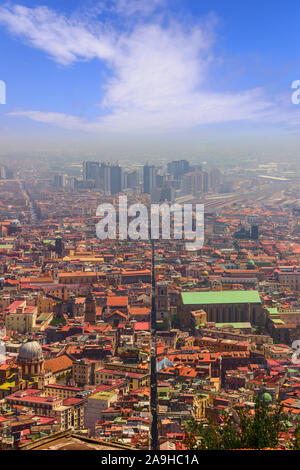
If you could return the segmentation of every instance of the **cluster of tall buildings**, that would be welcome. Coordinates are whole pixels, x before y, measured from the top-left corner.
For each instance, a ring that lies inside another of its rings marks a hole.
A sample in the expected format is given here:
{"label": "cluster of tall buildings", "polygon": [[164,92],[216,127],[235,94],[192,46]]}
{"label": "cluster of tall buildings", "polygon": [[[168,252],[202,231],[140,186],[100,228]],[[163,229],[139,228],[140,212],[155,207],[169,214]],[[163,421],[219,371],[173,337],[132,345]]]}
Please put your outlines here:
{"label": "cluster of tall buildings", "polygon": [[190,164],[187,160],[170,161],[167,166],[167,171],[164,173],[156,167],[152,165],[144,165],[143,172],[144,193],[151,194],[151,199],[157,199],[158,189],[163,190],[160,200],[164,198],[171,201],[176,193],[177,196],[183,196],[189,194],[196,196],[202,193],[206,193],[210,191],[217,191],[220,187],[222,180],[222,175],[220,170],[216,168],[203,170],[201,166],[193,167]]}
{"label": "cluster of tall buildings", "polygon": [[98,189],[102,189],[106,194],[116,194],[122,191],[123,187],[123,179],[122,168],[118,165],[111,165],[107,163],[94,161],[87,161],[83,163],[83,178],[84,182],[90,182],[94,187]]}
{"label": "cluster of tall buildings", "polygon": [[90,186],[104,191],[105,194],[117,194],[121,192],[125,189],[134,189],[138,184],[138,175],[136,171],[125,171],[122,167],[117,164],[113,165],[109,163],[93,161],[83,162],[83,181],[86,186]]}
{"label": "cluster of tall buildings", "polygon": [[103,191],[105,195],[112,195],[120,193],[129,189],[139,193],[149,194],[153,202],[173,201],[177,197],[191,194],[194,196],[209,192],[216,192],[220,189],[222,181],[221,171],[217,168],[211,169],[204,169],[200,166],[192,167],[187,160],[176,160],[168,163],[166,167],[158,166],[146,163],[141,170],[132,168],[125,168],[117,164],[95,161],[84,161],[82,165],[82,179],[71,178],[64,174],[55,174],[53,180],[53,186],[60,189],[65,188],[69,189],[80,188],[88,188]]}
{"label": "cluster of tall buildings", "polygon": [[[262,400],[272,413],[280,399],[291,425],[280,439],[281,448],[287,448],[294,438],[299,419],[300,397],[300,362],[294,360],[294,343],[300,338],[300,237],[299,180],[275,182],[231,170],[230,179],[225,169],[222,183],[231,183],[233,195],[214,196],[221,178],[219,171],[208,165],[192,166],[181,159],[164,166],[146,164],[130,168],[98,162],[84,162],[82,178],[74,170],[72,175],[64,175],[65,165],[55,179],[57,185],[66,187],[72,178],[77,182],[73,191],[57,191],[44,168],[39,166],[32,173],[25,166],[21,179],[0,179],[1,198],[0,212],[0,449],[51,448],[61,441],[76,448],[85,442],[94,446],[131,446],[136,449],[147,449],[153,445],[153,417],[157,416],[157,449],[185,450],[185,422],[194,418],[209,426],[212,418],[221,429],[224,424],[223,413],[233,415],[238,405],[251,418],[257,400]],[[99,240],[96,236],[96,212],[100,198],[113,205],[116,201],[115,190],[133,187],[127,194],[129,204],[168,200],[177,194],[185,181],[190,181],[185,200],[206,201],[204,243],[200,251],[185,250],[185,240],[159,238],[153,245],[147,240]],[[154,361],[153,330],[157,347]],[[201,197],[205,189],[212,197]],[[201,195],[189,197],[192,191]]]}
{"label": "cluster of tall buildings", "polygon": [[184,194],[190,193],[196,195],[199,193],[206,193],[211,190],[213,191],[217,190],[221,183],[221,173],[219,169],[204,170],[200,169],[195,169],[195,170],[185,173],[182,178],[182,185],[181,187]]}

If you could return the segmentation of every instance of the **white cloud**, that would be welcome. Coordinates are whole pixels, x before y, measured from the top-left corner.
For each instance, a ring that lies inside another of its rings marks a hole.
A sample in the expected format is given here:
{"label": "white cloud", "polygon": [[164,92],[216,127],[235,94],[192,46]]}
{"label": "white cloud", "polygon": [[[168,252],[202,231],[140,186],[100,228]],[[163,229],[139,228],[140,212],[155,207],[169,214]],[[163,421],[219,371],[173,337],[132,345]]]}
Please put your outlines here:
{"label": "white cloud", "polygon": [[112,4],[115,11],[120,14],[128,16],[134,15],[138,14],[144,17],[149,15],[153,13],[160,8],[165,4],[165,0],[113,0]]}
{"label": "white cloud", "polygon": [[[270,113],[271,105],[265,100],[260,90],[249,90],[242,93],[216,93],[208,91],[207,76],[209,66],[213,58],[213,48],[212,19],[202,24],[186,25],[170,20],[166,25],[157,19],[137,22],[135,27],[120,33],[104,20],[99,19],[88,24],[58,14],[46,7],[29,8],[18,5],[13,7],[7,6],[0,8],[0,23],[4,24],[14,35],[22,37],[31,45],[46,52],[52,59],[61,64],[68,65],[76,61],[96,58],[105,62],[112,72],[104,87],[104,99],[99,105],[102,109],[100,118],[93,121],[60,113],[28,110],[9,113],[14,116],[23,116],[36,121],[52,124],[69,129],[97,132],[118,132],[159,131],[185,129],[203,124],[243,120],[263,120]],[[126,14],[141,14],[141,18],[159,4],[159,0],[153,3],[151,8],[147,6],[151,2],[131,0],[115,0],[115,9],[121,14],[126,8]]]}
{"label": "white cloud", "polygon": [[6,26],[12,34],[23,37],[29,44],[48,53],[54,60],[62,64],[67,65],[78,60],[89,60],[95,58],[106,60],[112,57],[114,53],[113,36],[108,34],[104,25],[100,23],[97,26],[97,30],[93,31],[75,19],[68,19],[43,6],[31,9],[20,5],[16,5],[12,7],[0,7],[0,22]]}
{"label": "white cloud", "polygon": [[66,129],[78,130],[82,129],[85,121],[75,116],[69,115],[62,113],[51,112],[31,111],[15,111],[8,114],[12,116],[22,117],[26,117],[34,121],[49,124],[54,124],[62,127]]}
{"label": "white cloud", "polygon": [[146,111],[138,107],[129,109],[125,107],[116,110],[97,120],[91,121],[62,113],[44,112],[28,110],[13,112],[9,115],[29,118],[35,121],[58,125],[62,128],[102,133],[113,133],[158,132],[184,130],[204,124],[209,124],[236,121],[263,121],[267,115],[270,104],[262,99],[259,89],[235,95],[207,94],[199,93],[187,100],[179,101],[171,106]]}

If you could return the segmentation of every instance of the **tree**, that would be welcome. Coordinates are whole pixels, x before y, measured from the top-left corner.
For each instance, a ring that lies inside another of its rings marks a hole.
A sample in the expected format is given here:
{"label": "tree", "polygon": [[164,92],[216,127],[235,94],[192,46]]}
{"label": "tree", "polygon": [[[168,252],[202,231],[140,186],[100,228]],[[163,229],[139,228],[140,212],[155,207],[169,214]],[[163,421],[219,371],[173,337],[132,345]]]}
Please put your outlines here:
{"label": "tree", "polygon": [[290,446],[291,450],[300,450],[300,424],[297,424],[297,425],[294,432],[294,440],[292,441]]}
{"label": "tree", "polygon": [[57,316],[51,320],[50,325],[53,326],[64,326],[66,323],[66,321],[64,317],[57,317]]}
{"label": "tree", "polygon": [[283,406],[279,403],[271,410],[266,403],[257,398],[255,405],[255,411],[254,415],[250,415],[244,408],[234,408],[235,414],[235,418],[227,413],[222,414],[220,425],[211,419],[206,425],[193,420],[186,422],[186,428],[185,444],[188,449],[217,450],[242,449],[251,449],[276,448],[278,445],[280,434],[286,430],[286,417],[283,412]]}
{"label": "tree", "polygon": [[229,415],[224,415],[224,422],[222,427],[220,427],[210,418],[207,426],[202,423],[199,423],[194,420],[188,421],[186,427],[186,434],[184,442],[187,448],[191,450],[195,450],[199,449],[204,450],[223,450],[239,448],[238,439],[236,431]]}

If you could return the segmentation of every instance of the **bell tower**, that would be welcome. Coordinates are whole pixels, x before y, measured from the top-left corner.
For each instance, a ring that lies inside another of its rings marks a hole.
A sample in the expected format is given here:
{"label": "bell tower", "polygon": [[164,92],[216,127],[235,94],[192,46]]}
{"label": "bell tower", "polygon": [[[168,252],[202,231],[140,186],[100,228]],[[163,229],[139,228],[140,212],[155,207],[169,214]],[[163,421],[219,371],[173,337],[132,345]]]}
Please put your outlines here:
{"label": "bell tower", "polygon": [[91,325],[95,325],[96,323],[96,305],[95,300],[91,292],[91,290],[86,297],[85,306],[85,322],[87,322],[91,324]]}

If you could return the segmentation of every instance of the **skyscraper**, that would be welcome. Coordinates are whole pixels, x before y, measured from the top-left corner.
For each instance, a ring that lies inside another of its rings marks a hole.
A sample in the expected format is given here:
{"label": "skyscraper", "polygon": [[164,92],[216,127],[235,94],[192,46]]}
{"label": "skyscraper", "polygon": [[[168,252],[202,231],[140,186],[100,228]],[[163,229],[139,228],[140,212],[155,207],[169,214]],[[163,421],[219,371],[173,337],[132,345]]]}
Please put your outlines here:
{"label": "skyscraper", "polygon": [[175,161],[169,162],[167,167],[168,169],[168,173],[170,173],[175,179],[179,179],[182,175],[189,172],[190,170],[190,166],[188,161],[186,160],[177,160],[179,161]]}
{"label": "skyscraper", "polygon": [[217,168],[215,168],[210,171],[210,186],[212,190],[215,190],[220,186],[221,182],[221,171]]}
{"label": "skyscraper", "polygon": [[59,188],[64,188],[66,184],[66,175],[62,174],[55,174],[53,183],[54,187]]}
{"label": "skyscraper", "polygon": [[135,171],[124,173],[123,184],[124,188],[128,188],[132,189],[137,187],[138,183],[138,176],[137,171],[133,170]]}
{"label": "skyscraper", "polygon": [[143,177],[144,189],[144,193],[149,194],[151,193],[152,188],[156,186],[156,169],[153,165],[149,166],[148,164],[143,167]]}
{"label": "skyscraper", "polygon": [[209,173],[207,171],[203,171],[202,173],[203,183],[203,191],[204,193],[208,192],[210,188]]}
{"label": "skyscraper", "polygon": [[101,163],[99,170],[99,188],[103,190],[105,194],[110,194],[111,186],[111,166],[105,163]]}
{"label": "skyscraper", "polygon": [[113,194],[117,194],[121,192],[122,190],[122,168],[118,165],[114,165],[116,166],[111,166],[110,171],[110,193]]}
{"label": "skyscraper", "polygon": [[85,181],[88,180],[93,179],[96,181],[98,180],[99,176],[99,162],[93,161],[85,161],[87,162],[83,162],[83,178]]}

